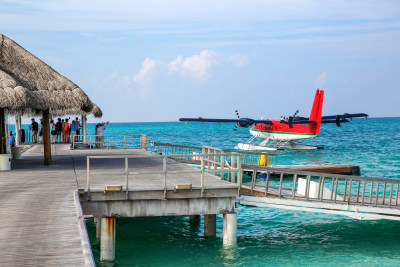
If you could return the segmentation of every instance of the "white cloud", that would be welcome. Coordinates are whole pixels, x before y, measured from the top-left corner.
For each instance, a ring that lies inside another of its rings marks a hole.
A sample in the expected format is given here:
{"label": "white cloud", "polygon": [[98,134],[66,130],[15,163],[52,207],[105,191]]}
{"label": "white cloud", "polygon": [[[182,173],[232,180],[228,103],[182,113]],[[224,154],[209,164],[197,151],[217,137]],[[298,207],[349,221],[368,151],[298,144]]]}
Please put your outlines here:
{"label": "white cloud", "polygon": [[227,62],[232,64],[233,65],[237,67],[242,67],[250,62],[249,58],[246,56],[239,53],[236,53],[236,54],[229,56],[226,60]]}
{"label": "white cloud", "polygon": [[151,86],[154,80],[168,79],[169,75],[178,74],[182,76],[188,76],[198,81],[204,82],[210,75],[209,70],[213,65],[218,64],[217,55],[214,51],[208,50],[203,50],[197,55],[190,56],[185,58],[180,55],[170,62],[163,62],[158,60],[147,58],[145,59],[139,72],[135,74],[133,79],[136,84],[143,87],[147,87]]}
{"label": "white cloud", "polygon": [[315,83],[317,88],[322,89],[324,89],[326,85],[326,81],[327,71],[323,71],[318,77],[319,78],[317,78]]}
{"label": "white cloud", "polygon": [[181,56],[177,56],[177,58],[171,62],[167,64],[167,66],[170,70],[171,71],[179,71],[183,62],[183,57]]}
{"label": "white cloud", "polygon": [[139,85],[144,86],[148,84],[151,80],[151,77],[150,77],[153,71],[156,67],[157,63],[157,61],[149,58],[146,58],[142,64],[142,68],[141,69],[138,73],[134,75],[134,81]]}
{"label": "white cloud", "polygon": [[195,55],[188,57],[184,59],[182,56],[178,56],[175,60],[167,64],[170,71],[175,71],[180,72],[183,74],[189,73],[195,78],[199,80],[204,80],[208,76],[208,72],[211,67],[212,66],[218,63],[217,56],[215,52],[210,50],[203,50],[199,55]]}

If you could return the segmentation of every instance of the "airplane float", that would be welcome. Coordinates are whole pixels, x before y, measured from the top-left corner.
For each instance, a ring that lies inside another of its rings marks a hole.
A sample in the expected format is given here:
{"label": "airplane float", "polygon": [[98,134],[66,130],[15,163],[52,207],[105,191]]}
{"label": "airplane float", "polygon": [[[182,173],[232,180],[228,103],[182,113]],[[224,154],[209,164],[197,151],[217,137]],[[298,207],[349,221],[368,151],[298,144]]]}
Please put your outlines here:
{"label": "airplane float", "polygon": [[[287,118],[283,117],[279,120],[262,119],[258,120],[247,118],[241,118],[237,112],[238,119],[221,119],[193,118],[180,118],[179,121],[192,122],[215,122],[219,123],[223,122],[232,123],[236,123],[234,130],[239,126],[247,128],[251,126],[250,131],[252,137],[245,143],[238,143],[239,149],[246,150],[280,150],[284,148],[297,149],[319,149],[324,147],[305,145],[295,141],[318,137],[320,133],[320,127],[322,123],[335,123],[339,128],[342,123],[346,123],[353,118],[362,117],[369,117],[364,113],[357,113],[353,114],[345,113],[341,115],[322,116],[322,112],[324,91],[317,89],[309,118],[297,116],[298,110],[294,115]],[[250,143],[256,138],[265,139],[260,144],[254,144]]]}

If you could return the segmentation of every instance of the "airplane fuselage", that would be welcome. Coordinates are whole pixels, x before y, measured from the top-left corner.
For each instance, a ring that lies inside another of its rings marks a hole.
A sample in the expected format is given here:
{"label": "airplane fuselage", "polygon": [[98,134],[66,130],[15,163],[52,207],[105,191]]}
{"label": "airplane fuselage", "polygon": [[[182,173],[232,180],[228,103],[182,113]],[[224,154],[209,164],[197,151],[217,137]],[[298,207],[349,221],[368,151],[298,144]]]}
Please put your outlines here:
{"label": "airplane fuselage", "polygon": [[282,123],[278,120],[269,120],[273,123],[271,124],[256,123],[254,126],[250,128],[250,133],[257,138],[274,140],[277,141],[292,141],[313,138],[319,135],[314,132],[316,131],[311,131],[309,127],[306,125],[297,124],[292,126],[292,129],[288,124]]}

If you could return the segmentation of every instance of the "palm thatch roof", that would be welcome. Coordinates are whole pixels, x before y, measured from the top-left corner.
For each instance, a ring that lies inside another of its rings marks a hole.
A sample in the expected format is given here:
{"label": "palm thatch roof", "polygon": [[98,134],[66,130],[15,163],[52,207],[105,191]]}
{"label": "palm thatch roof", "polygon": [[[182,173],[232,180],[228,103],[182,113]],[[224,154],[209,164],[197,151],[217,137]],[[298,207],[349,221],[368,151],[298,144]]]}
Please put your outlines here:
{"label": "palm thatch roof", "polygon": [[[76,115],[87,115],[85,116],[92,114],[94,117],[99,118],[103,116],[103,112],[102,111],[96,104],[92,103],[93,104],[93,108],[90,112],[86,112],[78,109],[70,109],[56,110],[50,109],[48,113],[54,116]],[[7,112],[10,115],[18,115],[31,117],[42,116],[42,110],[36,109],[27,108],[25,109],[8,109]]]}
{"label": "palm thatch roof", "polygon": [[59,111],[61,110],[54,110],[50,109],[50,114],[54,115],[54,116],[73,115],[78,115],[76,114],[83,115],[87,115],[92,114],[94,117],[99,118],[103,116],[103,112],[102,111],[96,104],[92,103],[93,107],[91,111],[90,112],[86,112],[82,110],[75,109],[65,110]]}
{"label": "palm thatch roof", "polygon": [[37,111],[49,109],[50,113],[65,114],[85,114],[92,113],[96,116],[101,116],[102,112],[89,98],[81,88],[71,81],[57,72],[32,54],[4,35],[0,34],[0,108],[4,108],[10,113],[18,112],[27,113],[37,113]]}

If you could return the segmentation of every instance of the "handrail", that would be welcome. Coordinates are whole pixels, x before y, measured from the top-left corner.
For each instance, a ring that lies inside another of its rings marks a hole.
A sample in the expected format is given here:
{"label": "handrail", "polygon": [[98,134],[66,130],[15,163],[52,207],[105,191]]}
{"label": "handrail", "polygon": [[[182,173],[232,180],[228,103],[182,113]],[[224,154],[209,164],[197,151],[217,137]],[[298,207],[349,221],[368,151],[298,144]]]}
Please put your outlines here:
{"label": "handrail", "polygon": [[[270,153],[265,152],[261,152],[241,151],[237,150],[221,149],[213,147],[207,146],[200,147],[194,146],[181,145],[165,143],[155,142],[150,142],[151,148],[151,152],[158,154],[170,155],[185,154],[197,154],[212,153],[216,152],[221,153],[239,153],[242,155],[241,159],[241,163],[244,164],[257,165],[259,162],[259,156],[267,156],[270,166],[275,155]],[[194,156],[194,160],[200,160],[195,158]]]}
{"label": "handrail", "polygon": [[[297,171],[290,169],[257,166],[253,166],[249,169],[253,172],[250,182],[246,182],[242,188],[242,195],[258,195],[261,193],[270,198],[283,198],[296,200],[342,204],[351,205],[370,206],[400,209],[399,203],[400,179],[377,178],[373,177],[349,176],[344,175],[301,171]],[[256,178],[259,173],[265,173],[265,179],[261,177]],[[274,176],[280,178],[273,178]]]}
{"label": "handrail", "polygon": [[[220,172],[223,180],[225,176],[225,173],[237,173],[238,178],[237,182],[239,191],[242,178],[242,172],[240,162],[240,153],[233,154],[213,154],[195,155],[191,154],[173,155],[162,155],[140,156],[116,156],[112,155],[104,156],[87,156],[87,191],[88,197],[90,200],[91,188],[91,175],[125,175],[125,181],[126,199],[128,199],[129,185],[129,175],[156,174],[160,174],[164,175],[164,199],[167,199],[167,174],[192,173],[200,173],[201,194],[204,198],[204,188],[205,190],[204,177],[204,173],[213,173]],[[146,159],[146,158],[150,159],[159,158],[163,158],[163,171],[129,171],[128,163],[129,159]],[[195,169],[182,171],[173,171],[167,169],[167,159],[178,158],[194,157],[192,156],[200,157],[202,163],[199,170]],[[96,159],[124,159],[124,171],[104,172],[93,172],[90,167],[91,165],[90,161]],[[236,168],[223,168],[220,162],[216,162],[211,159],[217,155],[219,156],[226,157],[234,155],[239,163]],[[206,169],[206,163],[211,163],[220,166],[219,170],[215,167]]]}
{"label": "handrail", "polygon": [[[140,144],[140,148],[147,150],[148,146],[147,145],[147,135],[139,134],[130,134],[128,135],[75,135],[75,139],[70,141],[72,141],[72,149],[75,149],[76,144],[83,144],[88,145],[88,149],[99,148],[104,148],[104,144],[107,149],[111,147],[112,144],[123,144],[123,149],[127,148],[127,144],[132,144],[136,143]],[[140,137],[140,140],[126,140],[132,137]],[[113,140],[114,137],[123,137],[123,140]],[[81,140],[83,141],[76,141]],[[93,146],[94,143],[94,148]]]}
{"label": "handrail", "polygon": [[400,184],[400,179],[387,178],[371,177],[357,176],[349,175],[337,174],[318,172],[303,171],[290,169],[286,168],[279,168],[275,167],[259,166],[255,165],[250,168],[257,170],[258,171],[268,172],[266,171],[273,172],[289,174],[294,175],[294,174],[307,176],[305,175],[320,176],[324,176],[341,179],[354,180],[362,180],[371,181],[388,182],[399,181]]}
{"label": "handrail", "polygon": [[[166,150],[164,145],[168,145],[170,153],[173,146],[172,153],[177,153],[172,155],[163,151],[164,155],[157,154],[150,156],[88,156],[88,195],[90,195],[90,175],[126,175],[126,190],[129,191],[129,176],[143,174],[164,174],[164,197],[166,197],[167,183],[167,175],[179,173],[199,173],[202,195],[204,197],[204,173],[217,175],[222,179],[238,185],[239,194],[249,196],[263,196],[269,198],[276,198],[335,204],[354,205],[366,207],[379,207],[395,209],[399,209],[400,179],[354,176],[297,170],[265,166],[252,165],[243,163],[243,152],[227,152],[221,149],[164,144],[160,143],[164,146],[159,148]],[[100,173],[90,170],[90,161],[97,158],[116,159],[121,158],[125,159],[125,171]],[[129,170],[128,161],[132,158],[163,158],[163,170],[140,172]],[[200,162],[200,170],[184,171],[173,171],[167,169],[167,158],[189,162]],[[250,178],[243,178],[243,169],[254,172]],[[151,142],[152,152],[157,153],[158,149],[154,149],[157,143]],[[183,151],[190,152],[178,154]],[[264,177],[258,175],[264,173]]]}

